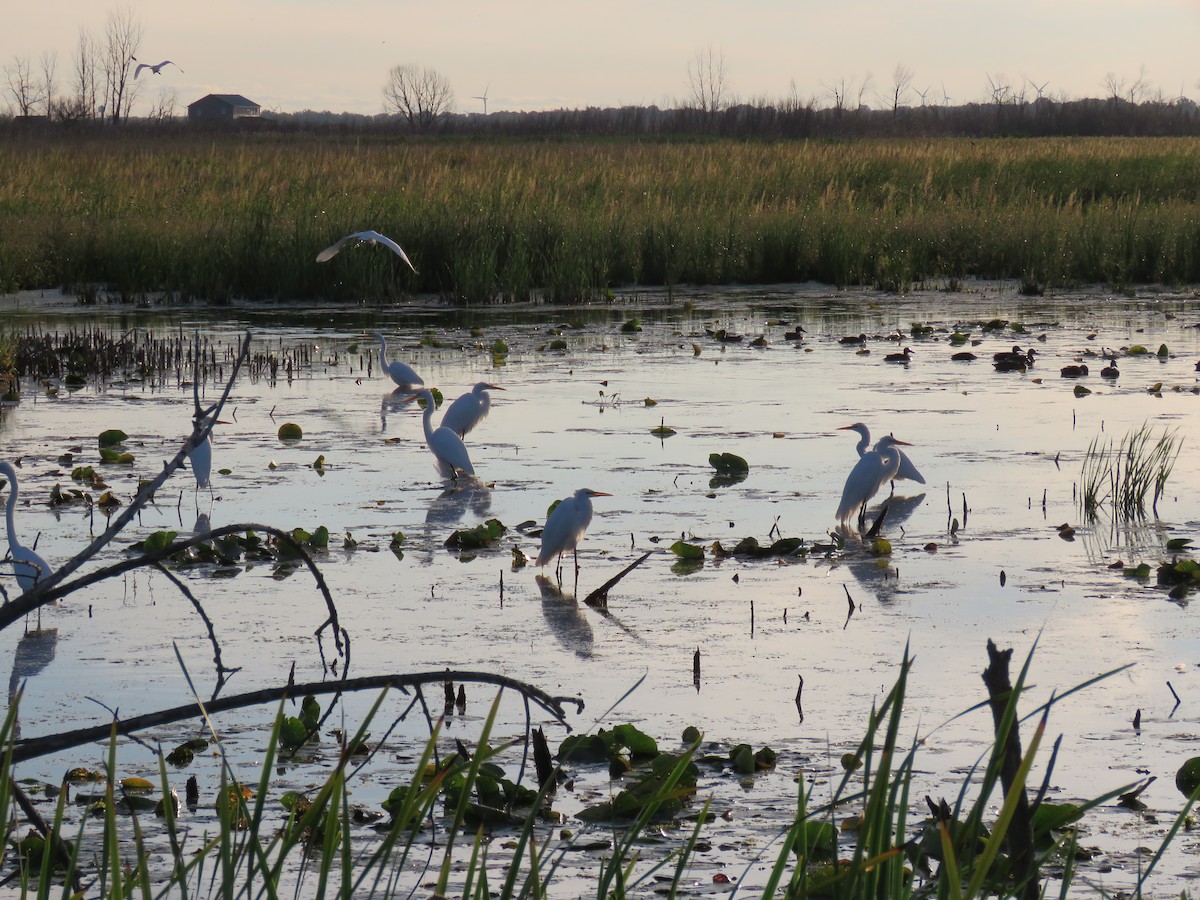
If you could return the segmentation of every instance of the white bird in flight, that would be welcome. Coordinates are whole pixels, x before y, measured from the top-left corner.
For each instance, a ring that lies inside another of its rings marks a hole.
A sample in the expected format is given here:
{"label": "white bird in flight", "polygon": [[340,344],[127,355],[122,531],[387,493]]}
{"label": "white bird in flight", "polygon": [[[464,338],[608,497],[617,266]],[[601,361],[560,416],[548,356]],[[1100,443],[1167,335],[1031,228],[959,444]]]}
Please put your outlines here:
{"label": "white bird in flight", "polygon": [[401,258],[415,274],[417,272],[410,259],[400,245],[390,238],[373,230],[365,230],[348,235],[320,252],[316,258],[316,262],[327,262],[339,253],[344,246],[352,242],[357,246],[361,244],[379,244],[391,250]]}
{"label": "white bird in flight", "polygon": [[456,478],[461,474],[471,476],[475,474],[468,452],[460,437],[451,429],[444,427],[432,428],[432,420],[435,404],[432,392],[424,389],[418,396],[425,404],[423,415],[423,425],[426,442],[428,447],[435,457],[435,466],[441,476],[446,479]]}
{"label": "white bird in flight", "polygon": [[485,382],[479,382],[468,392],[461,395],[448,407],[441,421],[441,427],[448,428],[463,438],[481,422],[490,412],[491,399],[488,390],[504,390],[504,388]]}
{"label": "white bird in flight", "polygon": [[145,69],[149,69],[156,75],[161,74],[161,69],[167,65],[176,65],[176,68],[179,68],[181,73],[185,71],[170,60],[165,60],[157,64],[151,64],[139,63],[135,70],[134,76],[135,80],[140,74],[141,70]]}
{"label": "white bird in flight", "polygon": [[14,512],[18,496],[18,485],[16,471],[8,461],[0,461],[0,473],[8,482],[9,494],[6,506],[6,519],[9,553],[18,586],[22,594],[28,591],[40,580],[47,579],[54,571],[37,552],[20,544],[15,534]]}
{"label": "white bird in flight", "polygon": [[[920,484],[926,484],[925,479],[906,454],[898,450],[900,457],[900,464],[894,480],[911,480]],[[870,432],[868,426],[860,422],[852,425],[839,428],[838,430],[853,430],[861,437],[855,449],[860,458],[864,455],[870,445]]]}
{"label": "white bird in flight", "polygon": [[561,555],[569,550],[573,552],[578,573],[577,545],[584,535],[593,515],[592,497],[612,495],[607,493],[583,487],[558,504],[549,515],[541,536],[541,546],[537,561],[537,566],[543,566],[556,556],[561,566]]}

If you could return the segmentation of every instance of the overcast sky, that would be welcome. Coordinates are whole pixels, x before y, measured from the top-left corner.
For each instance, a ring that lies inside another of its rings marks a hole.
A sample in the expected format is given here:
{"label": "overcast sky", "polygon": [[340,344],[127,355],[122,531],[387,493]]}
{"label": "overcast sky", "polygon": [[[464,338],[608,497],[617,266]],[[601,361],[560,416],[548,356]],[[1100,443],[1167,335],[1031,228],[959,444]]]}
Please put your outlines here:
{"label": "overcast sky", "polygon": [[[688,98],[688,62],[706,46],[725,59],[729,88],[738,100],[779,99],[795,88],[801,98],[829,103],[829,86],[845,81],[854,99],[865,76],[873,76],[865,101],[882,106],[898,65],[913,71],[912,84],[930,103],[980,101],[988,96],[988,76],[1038,95],[1028,82],[1070,97],[1105,96],[1108,75],[1132,84],[1140,75],[1167,98],[1200,96],[1200,0],[911,0],[905,3],[864,0],[609,0],[600,4],[567,0],[446,0],[416,3],[400,0],[138,0],[110,5],[98,0],[56,0],[52,4],[8,3],[0,33],[0,65],[56,51],[59,92],[68,92],[80,28],[101,37],[108,14],[120,4],[142,23],[141,62],[175,61],[182,69],[166,67],[158,77],[143,71],[134,115],[146,113],[162,86],[175,89],[181,107],[207,93],[241,93],[267,109],[383,112],[381,89],[390,67],[401,62],[433,67],[451,80],[458,111],[481,112],[486,90],[488,111],[671,104]],[[910,92],[909,105],[922,102]]]}

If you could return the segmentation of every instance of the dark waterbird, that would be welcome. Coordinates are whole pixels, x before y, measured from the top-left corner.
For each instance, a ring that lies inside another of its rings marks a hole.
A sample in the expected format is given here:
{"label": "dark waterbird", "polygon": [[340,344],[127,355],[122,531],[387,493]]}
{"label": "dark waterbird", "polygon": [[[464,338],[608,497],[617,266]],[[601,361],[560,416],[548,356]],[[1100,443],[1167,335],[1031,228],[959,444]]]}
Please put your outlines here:
{"label": "dark waterbird", "polygon": [[863,333],[856,336],[845,336],[838,339],[838,343],[844,345],[865,345],[867,341],[867,335]]}
{"label": "dark waterbird", "polygon": [[913,352],[910,348],[906,347],[900,352],[887,354],[884,358],[886,362],[907,364]]}
{"label": "dark waterbird", "polygon": [[1035,351],[1031,349],[1023,352],[1019,346],[1014,345],[1012,351],[1000,352],[993,355],[993,363],[997,371],[1019,371],[1023,372],[1034,363]]}
{"label": "dark waterbird", "polygon": [[1073,364],[1062,367],[1061,372],[1061,377],[1071,378],[1087,376],[1090,373],[1086,364],[1081,364],[1075,365]]}
{"label": "dark waterbird", "polygon": [[953,354],[951,358],[954,361],[974,361],[978,358],[976,354],[968,351],[962,351]]}
{"label": "dark waterbird", "polygon": [[1101,377],[1108,379],[1115,379],[1119,377],[1120,373],[1118,369],[1116,360],[1112,359],[1107,366],[1102,369],[1100,373]]}

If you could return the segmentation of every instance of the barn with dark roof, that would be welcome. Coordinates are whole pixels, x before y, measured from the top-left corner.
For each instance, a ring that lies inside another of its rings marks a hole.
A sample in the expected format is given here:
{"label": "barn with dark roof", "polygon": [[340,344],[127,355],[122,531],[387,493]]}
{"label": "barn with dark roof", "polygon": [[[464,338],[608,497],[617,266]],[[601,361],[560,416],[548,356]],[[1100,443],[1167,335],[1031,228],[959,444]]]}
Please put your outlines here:
{"label": "barn with dark roof", "polygon": [[225,120],[260,117],[261,106],[241,95],[235,94],[210,94],[188,105],[188,116],[190,120]]}

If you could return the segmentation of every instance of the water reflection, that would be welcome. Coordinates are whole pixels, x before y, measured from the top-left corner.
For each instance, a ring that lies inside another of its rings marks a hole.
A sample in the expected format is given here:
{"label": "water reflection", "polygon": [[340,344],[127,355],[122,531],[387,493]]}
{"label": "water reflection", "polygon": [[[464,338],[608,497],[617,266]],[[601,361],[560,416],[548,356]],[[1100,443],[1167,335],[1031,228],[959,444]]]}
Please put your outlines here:
{"label": "water reflection", "polygon": [[583,658],[590,658],[593,654],[594,635],[585,610],[581,608],[574,594],[564,592],[560,584],[543,574],[537,574],[535,581],[542,596],[542,613],[551,632],[564,648]]}
{"label": "water reflection", "polygon": [[[881,603],[890,604],[900,589],[898,578],[890,555],[876,555],[869,546],[870,538],[861,538],[853,534],[846,534],[846,545],[843,563],[859,586],[869,592]],[[887,511],[881,531],[886,532],[888,528],[896,529],[912,516],[925,499],[926,493],[911,496],[891,497],[867,515],[867,522],[875,522],[886,505]],[[856,603],[861,598],[854,598]],[[834,571],[841,567],[835,566]]]}
{"label": "water reflection", "polygon": [[425,564],[433,563],[434,548],[441,546],[452,530],[470,513],[479,523],[487,519],[491,511],[492,495],[489,486],[473,476],[461,476],[430,501],[425,518],[425,543],[428,548]]}
{"label": "water reflection", "polygon": [[397,388],[391,392],[382,396],[380,409],[381,433],[386,433],[387,427],[387,417],[389,413],[403,413],[415,400],[417,396],[409,390],[402,388]]}
{"label": "water reflection", "polygon": [[[38,628],[27,632],[20,638],[14,654],[8,694],[10,708],[14,700],[17,690],[25,680],[42,672],[55,658],[58,640],[58,628]],[[19,737],[19,726],[15,736]]]}

